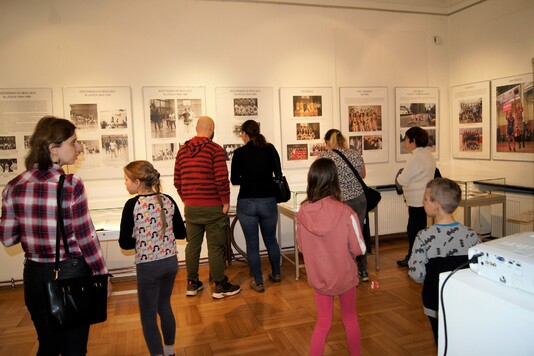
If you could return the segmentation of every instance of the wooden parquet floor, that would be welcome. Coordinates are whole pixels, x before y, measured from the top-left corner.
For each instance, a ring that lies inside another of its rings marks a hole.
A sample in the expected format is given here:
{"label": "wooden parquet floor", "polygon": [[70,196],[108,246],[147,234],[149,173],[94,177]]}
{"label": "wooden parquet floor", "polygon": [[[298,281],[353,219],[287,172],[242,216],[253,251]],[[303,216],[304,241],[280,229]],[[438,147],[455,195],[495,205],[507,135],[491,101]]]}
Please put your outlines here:
{"label": "wooden parquet floor", "polygon": [[[201,275],[205,288],[195,297],[185,297],[186,281],[185,269],[180,267],[172,299],[177,324],[176,339],[176,355],[308,355],[310,339],[316,319],[316,309],[312,291],[307,284],[305,273],[301,269],[301,278],[295,281],[295,268],[288,262],[284,260],[281,284],[273,284],[267,279],[268,263],[265,259],[264,264],[266,291],[261,294],[251,290],[248,267],[240,261],[235,261],[226,269],[232,283],[241,283],[242,290],[240,294],[220,300],[212,300],[208,279],[208,265],[201,265]],[[362,355],[435,355],[437,351],[433,341],[430,325],[422,310],[421,287],[407,276],[407,270],[396,267],[396,260],[404,258],[407,242],[403,239],[388,239],[381,242],[380,271],[375,271],[374,256],[369,256],[369,270],[371,279],[379,281],[379,288],[371,289],[371,283],[359,283],[357,304],[362,336]],[[108,321],[91,327],[88,349],[88,355],[148,355],[141,328],[136,294],[113,295],[109,300]],[[38,343],[31,319],[24,305],[22,286],[0,289],[0,355],[13,356],[36,355]],[[327,341],[324,355],[349,355],[338,305],[336,300],[333,325]],[[135,289],[135,281],[122,280],[114,282],[114,292]]]}

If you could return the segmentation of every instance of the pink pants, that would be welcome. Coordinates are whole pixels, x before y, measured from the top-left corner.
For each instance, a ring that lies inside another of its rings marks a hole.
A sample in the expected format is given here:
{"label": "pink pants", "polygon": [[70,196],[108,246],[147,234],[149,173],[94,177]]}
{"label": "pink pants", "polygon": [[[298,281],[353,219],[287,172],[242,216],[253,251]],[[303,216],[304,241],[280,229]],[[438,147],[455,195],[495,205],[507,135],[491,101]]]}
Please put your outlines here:
{"label": "pink pants", "polygon": [[[338,296],[340,303],[341,316],[345,329],[347,343],[350,351],[351,356],[361,356],[361,337],[360,328],[357,315],[356,306],[356,287],[355,287]],[[310,356],[323,355],[326,340],[331,327],[333,315],[334,297],[320,294],[314,290],[314,294],[317,307],[317,321],[312,335]]]}

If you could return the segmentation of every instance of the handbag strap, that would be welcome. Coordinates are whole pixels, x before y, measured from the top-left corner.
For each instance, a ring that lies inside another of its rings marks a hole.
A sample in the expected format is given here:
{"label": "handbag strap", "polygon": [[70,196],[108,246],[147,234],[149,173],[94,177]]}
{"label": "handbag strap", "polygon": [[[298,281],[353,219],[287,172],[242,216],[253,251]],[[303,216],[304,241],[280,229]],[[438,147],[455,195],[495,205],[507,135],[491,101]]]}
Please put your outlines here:
{"label": "handbag strap", "polygon": [[275,178],[281,179],[279,178],[281,178],[283,174],[282,173],[280,159],[278,154],[274,146],[275,145],[270,144],[271,150],[272,148],[275,164],[275,169],[274,174],[275,172]]}
{"label": "handbag strap", "polygon": [[336,149],[333,149],[332,151],[338,154],[346,163],[353,172],[363,189],[367,188],[367,185],[366,185],[354,166],[348,159],[346,156],[341,153],[342,152]]}
{"label": "handbag strap", "polygon": [[56,249],[54,269],[55,273],[55,279],[57,281],[60,269],[59,266],[60,244],[60,236],[62,236],[63,241],[65,250],[67,254],[69,253],[67,241],[66,236],[64,229],[64,225],[61,211],[62,203],[63,187],[65,178],[64,174],[60,175],[57,190],[57,219],[58,225],[56,231]]}

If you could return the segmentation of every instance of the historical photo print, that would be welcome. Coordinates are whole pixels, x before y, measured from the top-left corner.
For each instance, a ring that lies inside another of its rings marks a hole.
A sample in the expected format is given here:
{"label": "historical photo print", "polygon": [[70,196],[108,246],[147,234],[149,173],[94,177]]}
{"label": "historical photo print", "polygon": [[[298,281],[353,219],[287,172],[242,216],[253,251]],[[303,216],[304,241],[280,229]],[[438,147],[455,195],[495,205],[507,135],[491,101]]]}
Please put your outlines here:
{"label": "historical photo print", "polygon": [[303,160],[307,160],[308,158],[308,145],[306,144],[290,144],[288,145],[287,146],[287,159],[290,161]]}
{"label": "historical photo print", "polygon": [[322,117],[322,96],[293,96],[294,117]]}
{"label": "historical photo print", "polygon": [[226,161],[231,161],[234,153],[236,149],[242,146],[242,144],[224,144],[222,145],[225,152]]}
{"label": "historical photo print", "polygon": [[323,152],[325,152],[327,151],[326,144],[323,142],[317,142],[319,143],[314,143],[310,144],[310,148],[309,151],[310,157],[316,157]]}
{"label": "historical photo print", "polygon": [[459,151],[464,152],[482,152],[483,136],[483,131],[482,127],[474,127],[472,128],[459,128],[459,138],[460,146],[458,147]]}
{"label": "historical photo print", "polygon": [[490,159],[490,89],[489,81],[484,82],[473,83],[452,87],[451,89],[452,133],[452,151],[453,157],[459,158],[480,159]]}
{"label": "historical photo print", "polygon": [[349,132],[379,131],[383,130],[382,129],[382,105],[352,105],[348,107]]}
{"label": "historical photo print", "polygon": [[408,128],[416,126],[423,127],[432,127],[436,126],[436,103],[400,103],[399,107],[400,117],[400,128]]}
{"label": "historical photo print", "polygon": [[258,98],[254,97],[252,98],[234,98],[234,116],[258,116]]}
{"label": "historical photo print", "polygon": [[176,137],[176,116],[175,99],[150,99],[150,116],[151,138],[163,138]]}
{"label": "historical photo print", "polygon": [[75,125],[77,129],[82,130],[86,129],[93,130],[98,128],[98,112],[96,103],[88,103],[86,104],[70,104],[70,111],[69,113],[70,119]]}
{"label": "historical photo print", "polygon": [[152,145],[152,160],[155,162],[167,161],[174,162],[176,155],[177,151],[175,150],[176,144],[174,143],[158,143]]}
{"label": "historical photo print", "polygon": [[357,135],[355,136],[349,136],[349,148],[356,150],[358,153],[359,154],[361,155],[363,151],[363,142],[362,137],[361,135]]}
{"label": "historical photo print", "polygon": [[296,139],[299,140],[316,140],[320,139],[320,123],[316,122],[312,123],[297,123],[296,126]]}

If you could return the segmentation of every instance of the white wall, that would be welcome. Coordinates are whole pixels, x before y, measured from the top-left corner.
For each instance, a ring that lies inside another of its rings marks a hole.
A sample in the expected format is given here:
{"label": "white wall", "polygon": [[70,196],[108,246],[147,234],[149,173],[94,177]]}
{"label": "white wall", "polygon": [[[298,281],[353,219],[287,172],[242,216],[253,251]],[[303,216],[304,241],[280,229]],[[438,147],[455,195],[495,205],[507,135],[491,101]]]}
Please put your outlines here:
{"label": "white wall", "polygon": [[[397,171],[404,163],[395,161],[394,87],[439,87],[441,113],[439,164],[445,176],[468,169],[485,174],[506,174],[507,183],[534,186],[534,163],[451,160],[449,86],[529,72],[533,46],[531,20],[534,16],[533,2],[526,0],[490,0],[451,17],[387,12],[317,8],[313,7],[181,0],[94,0],[1,0],[0,5],[0,88],[52,87],[55,115],[63,116],[62,87],[128,86],[132,89],[135,159],[146,159],[142,90],[143,86],[205,86],[207,114],[215,118],[217,125],[225,125],[224,119],[215,117],[215,87],[242,86],[272,87],[275,94],[275,137],[267,137],[280,148],[280,121],[277,92],[280,87],[332,87],[334,96],[334,124],[339,128],[338,88],[344,86],[380,86],[389,88],[389,163],[367,164],[367,183],[372,184],[391,184]],[[112,205],[119,206],[128,198],[120,176],[117,180],[85,181],[92,206]],[[306,169],[285,170],[292,188],[304,189]],[[165,177],[164,190],[179,200],[172,184],[172,177]],[[0,261],[7,254],[21,255],[0,249]],[[440,46],[433,43],[434,35],[442,39]],[[284,231],[290,231],[290,224],[284,223]],[[234,202],[238,189],[232,189]],[[404,222],[398,229],[404,231]]]}

